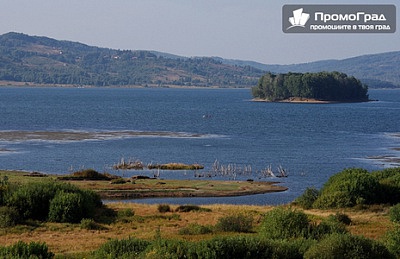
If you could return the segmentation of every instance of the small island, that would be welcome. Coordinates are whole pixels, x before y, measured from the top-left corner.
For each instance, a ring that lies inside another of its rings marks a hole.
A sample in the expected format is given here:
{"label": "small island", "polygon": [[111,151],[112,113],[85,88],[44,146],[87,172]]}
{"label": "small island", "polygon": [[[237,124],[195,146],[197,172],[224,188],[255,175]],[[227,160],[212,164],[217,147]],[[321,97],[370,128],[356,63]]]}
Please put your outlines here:
{"label": "small island", "polygon": [[285,102],[301,102],[318,103],[341,102],[362,102],[369,101],[368,91],[368,87],[354,77],[338,72],[319,72],[317,73],[298,73],[276,74],[268,73],[262,76],[256,86],[252,88],[252,94],[256,101]]}

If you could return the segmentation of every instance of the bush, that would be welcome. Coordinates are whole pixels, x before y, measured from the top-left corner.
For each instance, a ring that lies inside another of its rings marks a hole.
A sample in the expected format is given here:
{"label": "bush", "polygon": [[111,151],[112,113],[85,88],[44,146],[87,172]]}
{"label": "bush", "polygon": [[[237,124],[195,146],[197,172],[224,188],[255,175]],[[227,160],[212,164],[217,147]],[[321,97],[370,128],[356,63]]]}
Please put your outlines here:
{"label": "bush", "polygon": [[50,252],[48,249],[47,244],[43,243],[32,242],[28,244],[24,242],[20,241],[19,241],[13,245],[6,247],[0,247],[0,256],[3,258],[34,258],[49,259],[54,258],[54,253]]}
{"label": "bush", "polygon": [[127,223],[132,222],[133,218],[133,217],[135,214],[135,213],[132,209],[126,208],[128,209],[119,210],[117,213],[118,220],[124,223]]}
{"label": "bush", "polygon": [[59,191],[51,201],[50,204],[48,220],[54,222],[68,222],[75,223],[80,222],[83,217],[85,216],[83,212],[83,200],[80,194],[76,193],[68,193],[63,191]]}
{"label": "bush", "polygon": [[171,211],[171,209],[169,205],[167,204],[159,204],[157,208],[160,213],[172,212]]}
{"label": "bush", "polygon": [[181,205],[177,207],[176,212],[188,212],[195,211],[210,212],[211,210],[212,209],[201,208],[200,206],[194,205]]}
{"label": "bush", "polygon": [[[152,259],[167,258],[202,258],[200,257],[196,257],[196,252],[197,244],[191,242],[180,240],[168,240],[162,239],[158,236],[156,241],[154,241],[152,245],[150,245],[143,255],[138,258]],[[207,257],[202,257],[205,258]]]}
{"label": "bush", "polygon": [[316,240],[320,240],[327,236],[328,236],[335,233],[338,234],[344,234],[348,232],[346,229],[344,224],[338,221],[339,220],[335,217],[331,217],[331,216],[326,219],[325,219],[317,225],[313,225],[311,229],[310,239],[311,238],[312,238]]}
{"label": "bush", "polygon": [[123,178],[116,178],[111,180],[111,184],[125,184],[127,181]]}
{"label": "bush", "polygon": [[131,238],[119,240],[111,240],[102,245],[95,253],[95,258],[101,258],[99,259],[108,258],[112,259],[117,258],[135,258],[139,257],[139,254],[146,250],[151,243],[151,242],[135,238]]}
{"label": "bush", "polygon": [[19,223],[19,215],[17,210],[13,207],[0,207],[0,227],[4,228],[6,227],[10,227],[14,226]]}
{"label": "bush", "polygon": [[119,218],[120,217],[133,217],[135,214],[134,210],[127,208],[128,209],[119,210],[117,214]]}
{"label": "bush", "polygon": [[391,221],[395,223],[400,223],[400,203],[398,203],[398,204],[391,207],[389,211],[389,216]]}
{"label": "bush", "polygon": [[384,243],[390,252],[396,256],[398,258],[400,258],[400,227],[397,226],[397,227],[392,230],[390,230],[385,234],[384,239]]}
{"label": "bush", "polygon": [[350,225],[352,222],[351,218],[346,214],[344,213],[337,212],[337,213],[333,215],[333,214],[328,217],[329,220],[331,221],[335,221],[339,223],[341,223],[345,225]]}
{"label": "bush", "polygon": [[196,253],[192,258],[213,258],[217,259],[222,258],[269,258],[302,259],[304,251],[308,249],[314,242],[301,239],[295,241],[277,240],[273,240],[260,237],[242,236],[236,236],[234,237],[218,237],[208,240],[199,243],[195,249]]}
{"label": "bush", "polygon": [[321,190],[318,198],[314,201],[313,207],[318,208],[336,208],[351,207],[360,204],[366,203],[367,204],[372,204],[379,201],[379,197],[375,194],[380,193],[381,189],[380,184],[376,178],[372,176],[369,172],[363,169],[347,169],[334,175],[326,182]]}
{"label": "bush", "polygon": [[95,230],[104,229],[92,219],[83,218],[80,222],[80,228],[82,229],[91,230]]}
{"label": "bush", "polygon": [[396,167],[398,168],[388,168],[381,171],[377,171],[372,173],[372,176],[378,180],[381,185],[381,192],[382,193],[378,194],[380,201],[380,203],[388,203],[393,204],[400,203],[400,167]]}
{"label": "bush", "polygon": [[181,240],[169,240],[163,239],[156,233],[156,240],[152,242],[131,238],[123,240],[112,240],[103,245],[101,248],[94,253],[95,258],[151,258],[205,258],[209,259],[230,258],[274,258],[297,259],[303,258],[303,254],[316,242],[312,240],[299,239],[291,241],[266,239],[259,236],[240,236],[216,237],[210,240],[205,240],[197,242],[192,242]]}
{"label": "bush", "polygon": [[[82,215],[87,218],[94,217],[95,209],[102,206],[102,202],[98,194],[92,191],[86,190],[82,190],[77,187],[70,184],[51,182],[45,183],[33,183],[22,186],[11,193],[7,199],[6,204],[9,207],[15,207],[21,220],[29,219],[40,220],[46,220],[49,215],[51,202],[58,194],[57,200],[54,202],[52,210],[52,219],[55,220],[61,219],[61,214],[67,215],[66,211],[62,212],[63,201],[71,207],[75,204],[79,204],[78,208],[71,208],[71,213],[79,208],[82,210]],[[61,203],[58,205],[60,209],[56,209],[56,202]],[[80,218],[76,221],[79,222]],[[65,196],[63,198],[59,196]]]}
{"label": "bush", "polygon": [[395,258],[388,250],[386,247],[376,241],[371,240],[364,237],[358,236],[354,236],[350,234],[332,234],[313,246],[304,254],[304,258],[309,259],[316,258],[320,259],[321,258],[349,258],[355,259],[357,258],[362,259],[391,258]]}
{"label": "bush", "polygon": [[24,185],[12,192],[6,201],[6,205],[10,207],[15,207],[18,212],[19,216],[24,220],[26,219],[45,220],[48,216],[50,200],[52,200],[56,193],[58,189],[62,189],[61,187],[62,185],[52,182],[50,183],[39,183]]}
{"label": "bush", "polygon": [[9,190],[9,183],[8,178],[7,176],[3,176],[1,177],[0,178],[0,206],[4,205],[5,200],[5,196],[6,196]]}
{"label": "bush", "polygon": [[311,225],[307,216],[304,212],[293,210],[290,208],[277,207],[272,210],[266,213],[262,221],[261,226],[261,233],[268,238],[277,239],[283,239],[305,237],[309,237]]}
{"label": "bush", "polygon": [[220,218],[219,219],[217,224],[216,225],[216,229],[220,231],[229,232],[249,232],[252,230],[253,224],[253,217],[249,215],[241,214],[237,214],[235,215],[231,215]]}
{"label": "bush", "polygon": [[208,234],[213,232],[213,230],[212,226],[206,226],[200,225],[196,223],[192,223],[194,224],[190,224],[186,227],[180,229],[179,232],[180,235],[197,235]]}
{"label": "bush", "polygon": [[[111,178],[104,174],[102,174],[93,169],[84,169],[73,173],[72,174],[70,177],[75,178],[78,180],[80,179],[93,180],[111,180],[109,179]],[[70,176],[66,176],[67,178]]]}
{"label": "bush", "polygon": [[313,204],[318,197],[319,196],[319,192],[317,189],[313,188],[307,188],[302,195],[297,198],[294,202],[296,204],[300,206],[304,209],[308,209],[312,208]]}

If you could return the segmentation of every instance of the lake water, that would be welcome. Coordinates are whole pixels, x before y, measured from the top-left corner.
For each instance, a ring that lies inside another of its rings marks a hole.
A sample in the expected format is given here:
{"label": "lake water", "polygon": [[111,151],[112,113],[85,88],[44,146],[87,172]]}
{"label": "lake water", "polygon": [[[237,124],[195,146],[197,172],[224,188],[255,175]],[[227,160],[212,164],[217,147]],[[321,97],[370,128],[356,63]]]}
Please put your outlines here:
{"label": "lake water", "polygon": [[[111,166],[122,159],[140,160],[145,163],[167,163],[171,162],[198,163],[204,165],[205,169],[195,173],[200,174],[211,172],[213,163],[217,160],[221,165],[235,167],[239,170],[251,166],[252,174],[237,175],[235,179],[250,179],[268,181],[279,181],[290,189],[286,192],[251,196],[219,198],[145,199],[134,202],[159,203],[163,202],[200,204],[215,203],[244,204],[278,204],[290,202],[303,192],[305,188],[313,186],[319,188],[333,174],[349,167],[361,167],[372,171],[400,165],[392,161],[376,160],[369,157],[400,157],[400,90],[370,90],[370,98],[380,100],[366,103],[310,104],[271,103],[252,102],[250,90],[238,89],[150,89],[86,88],[12,88],[2,87],[0,91],[0,169],[13,169],[62,174],[85,168],[93,168],[101,172],[106,171],[126,177],[139,174],[153,176],[155,171],[114,171]],[[258,173],[269,166],[275,171],[279,165],[286,169],[290,175],[286,178],[264,178]],[[193,171],[161,171],[160,178],[197,179]],[[213,179],[234,179],[230,176],[215,176]]]}

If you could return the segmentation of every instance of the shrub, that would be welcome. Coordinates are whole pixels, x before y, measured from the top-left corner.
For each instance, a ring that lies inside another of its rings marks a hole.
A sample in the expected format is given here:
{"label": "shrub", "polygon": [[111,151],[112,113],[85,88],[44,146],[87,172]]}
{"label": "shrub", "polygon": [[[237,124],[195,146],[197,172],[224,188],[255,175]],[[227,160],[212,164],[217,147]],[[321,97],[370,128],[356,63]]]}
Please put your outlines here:
{"label": "shrub", "polygon": [[367,171],[363,169],[347,169],[330,177],[321,190],[318,198],[314,201],[313,207],[318,208],[336,208],[351,207],[361,203],[371,204],[380,200],[379,199],[376,194],[380,192],[381,188],[378,180]]}
{"label": "shrub", "polygon": [[196,255],[198,255],[198,258],[263,258],[273,258],[274,249],[274,245],[272,240],[250,237],[238,236],[232,237],[217,237],[212,239],[201,242],[198,246],[196,250]]}
{"label": "shrub", "polygon": [[400,203],[398,203],[398,204],[391,207],[389,211],[389,216],[391,221],[396,223],[400,223]]}
{"label": "shrub", "polygon": [[329,220],[331,221],[335,221],[339,223],[341,223],[345,225],[350,225],[352,221],[350,217],[347,214],[338,212],[337,213],[333,215],[333,214],[328,217]]}
{"label": "shrub", "polygon": [[212,209],[202,208],[200,206],[194,205],[181,205],[177,207],[176,212],[188,212],[195,211],[210,212],[211,210]]}
{"label": "shrub", "polygon": [[127,223],[132,222],[133,218],[133,217],[135,214],[135,213],[132,209],[126,208],[128,209],[119,210],[117,213],[118,220],[122,222]]}
{"label": "shrub", "polygon": [[119,210],[117,215],[119,216],[117,217],[133,217],[135,214],[134,210],[127,208],[128,209]]}
{"label": "shrub", "polygon": [[19,215],[17,210],[13,207],[0,207],[0,227],[4,228],[6,227],[10,227],[14,226],[19,223]]}
{"label": "shrub", "polygon": [[116,178],[111,180],[111,184],[125,184],[127,181],[123,178]]}
{"label": "shrub", "polygon": [[157,208],[160,213],[172,212],[171,211],[170,205],[166,204],[159,204]]}
{"label": "shrub", "polygon": [[192,223],[194,224],[190,224],[186,227],[180,229],[179,232],[180,235],[197,235],[208,234],[213,232],[213,230],[212,226],[206,226],[200,225],[196,223]]}
{"label": "shrub", "polygon": [[[102,202],[98,194],[92,191],[86,190],[82,190],[77,187],[70,184],[51,182],[45,183],[33,183],[21,186],[10,194],[6,201],[6,205],[10,207],[15,207],[21,220],[29,219],[40,220],[45,220],[48,218],[50,210],[50,204],[54,197],[62,191],[68,198],[63,198],[69,201],[69,205],[72,201],[72,199],[76,199],[75,204],[79,203],[83,215],[88,218],[93,217],[97,207],[101,207]],[[54,217],[63,210],[60,208],[57,213],[52,212]],[[61,197],[57,197],[57,202],[61,202]],[[76,195],[68,195],[70,194],[74,194]],[[53,207],[54,211],[55,207]]]}
{"label": "shrub", "polygon": [[219,219],[216,225],[217,230],[227,232],[249,232],[252,230],[253,224],[253,217],[250,215],[241,214],[237,214],[235,215],[231,215],[220,218]]}
{"label": "shrub", "polygon": [[161,238],[159,232],[156,233],[155,241],[151,242],[130,238],[126,240],[113,240],[108,242],[95,252],[95,258],[163,258],[206,258],[210,259],[229,258],[272,258],[301,259],[306,250],[316,243],[312,240],[299,239],[291,241],[283,240],[274,240],[268,239],[258,236],[240,236],[216,237],[210,240],[205,240],[197,242],[193,242],[181,240],[167,240]]}
{"label": "shrub", "polygon": [[344,234],[348,232],[346,229],[344,224],[338,221],[338,219],[334,217],[327,217],[329,218],[325,219],[317,225],[313,225],[311,229],[310,238],[317,240],[323,239],[325,237],[335,233],[340,234]]}
{"label": "shrub", "polygon": [[9,184],[8,177],[6,176],[2,176],[0,179],[0,206],[2,206],[3,205],[5,201],[5,197],[7,194],[9,190]]}
{"label": "shrub", "polygon": [[379,198],[381,203],[386,203],[395,204],[399,202],[400,198],[400,167],[396,167],[398,168],[387,168],[383,170],[374,172],[371,174],[374,178],[378,180],[381,185],[381,193],[379,194]]}
{"label": "shrub", "polygon": [[379,181],[381,185],[381,192],[380,197],[381,203],[388,203],[393,204],[400,203],[400,173],[391,176],[390,177],[379,180]]}
{"label": "shrub", "polygon": [[80,194],[76,193],[68,193],[63,191],[59,191],[51,201],[50,204],[48,220],[55,222],[68,222],[75,223],[80,222],[83,217],[85,216],[83,212],[83,200]]}
{"label": "shrub", "polygon": [[318,243],[313,246],[304,254],[304,258],[308,259],[317,258],[357,258],[361,259],[390,258],[396,258],[388,250],[386,247],[376,241],[371,240],[364,237],[358,236],[354,236],[350,234],[332,234]]}
{"label": "shrub", "polygon": [[192,258],[250,258],[274,258],[297,259],[302,259],[305,250],[306,250],[315,242],[302,239],[294,241],[278,240],[273,240],[260,237],[241,236],[230,237],[218,237],[208,240],[199,243],[195,249],[196,253]]}
{"label": "shrub", "polygon": [[291,209],[291,208],[276,207],[272,210],[266,213],[262,221],[261,226],[261,233],[265,236],[269,238],[276,239],[283,239],[303,237],[308,237],[310,232],[310,223],[307,215],[303,212]]}
{"label": "shrub", "polygon": [[72,177],[74,178],[78,178],[90,180],[110,180],[110,178],[104,174],[102,174],[93,169],[86,169],[82,170],[72,173]]}
{"label": "shrub", "polygon": [[156,240],[153,244],[149,246],[144,255],[139,258],[157,259],[162,258],[202,258],[200,257],[196,257],[196,252],[197,244],[186,241],[178,240],[166,240],[161,238],[160,236],[156,235]]}
{"label": "shrub", "polygon": [[384,239],[384,243],[388,250],[398,258],[400,258],[400,227],[396,226],[393,230],[390,230],[385,234]]}
{"label": "shrub", "polygon": [[112,209],[105,206],[100,206],[102,207],[96,208],[96,214],[95,216],[96,222],[107,224],[110,224],[115,222],[118,216],[116,211]]}
{"label": "shrub", "polygon": [[304,209],[308,209],[312,208],[313,204],[318,197],[319,195],[319,191],[315,188],[307,188],[302,195],[297,198],[294,202],[294,203],[299,205],[300,206]]}
{"label": "shrub", "polygon": [[56,193],[58,189],[62,189],[62,185],[51,182],[49,183],[36,183],[32,184],[24,185],[17,189],[12,193],[11,193],[6,202],[7,206],[15,207],[18,212],[21,219],[28,219],[45,220],[48,216],[50,200],[52,200]]}
{"label": "shrub", "polygon": [[0,247],[0,256],[3,258],[34,258],[49,259],[54,258],[54,253],[50,252],[48,249],[47,244],[43,243],[32,242],[28,244],[24,242],[20,241],[19,241],[13,245],[6,247]]}
{"label": "shrub", "polygon": [[380,181],[381,180],[390,178],[395,176],[400,175],[400,167],[397,167],[393,168],[387,168],[379,171],[375,171],[371,173],[371,175]]}
{"label": "shrub", "polygon": [[92,230],[96,230],[103,229],[103,227],[97,223],[92,219],[83,218],[80,222],[80,227],[81,229]]}
{"label": "shrub", "polygon": [[102,245],[95,253],[95,258],[137,258],[141,252],[145,251],[151,242],[135,238],[128,237],[128,239],[116,240],[111,240]]}

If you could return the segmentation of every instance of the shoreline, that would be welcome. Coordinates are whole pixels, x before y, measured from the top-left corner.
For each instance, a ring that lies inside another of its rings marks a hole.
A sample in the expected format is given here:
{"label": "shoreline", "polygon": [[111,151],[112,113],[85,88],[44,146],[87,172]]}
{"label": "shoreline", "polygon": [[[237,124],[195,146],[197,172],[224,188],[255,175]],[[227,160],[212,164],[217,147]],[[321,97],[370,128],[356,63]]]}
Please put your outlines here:
{"label": "shoreline", "polygon": [[293,97],[289,97],[291,98],[280,100],[274,101],[266,100],[268,99],[254,98],[251,100],[254,102],[258,102],[277,103],[299,103],[304,104],[302,103],[317,104],[327,104],[346,103],[355,103],[366,102],[377,101],[377,100],[357,101],[334,101],[322,100],[311,98]]}
{"label": "shoreline", "polygon": [[304,103],[319,104],[323,104],[338,103],[338,101],[329,101],[319,100],[311,98],[306,98],[294,97],[290,97],[292,98],[284,99],[285,100],[272,101],[264,99],[256,98],[252,99],[252,101],[257,102],[263,102],[280,103]]}
{"label": "shoreline", "polygon": [[0,79],[0,87],[19,88],[25,87],[30,88],[125,88],[130,89],[128,88],[137,89],[247,89],[245,90],[251,89],[252,86],[234,87],[227,87],[215,85],[211,86],[193,86],[175,85],[171,84],[165,85],[160,86],[156,84],[148,84],[147,86],[139,85],[112,85],[106,86],[84,85],[80,85],[58,84],[43,84],[27,82],[21,82],[1,81]]}

